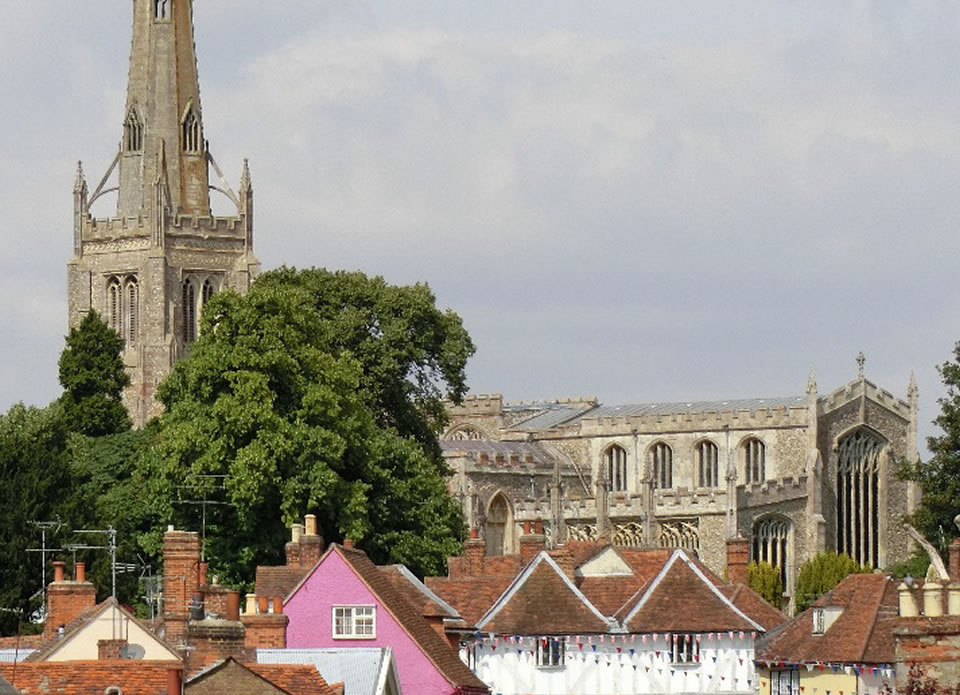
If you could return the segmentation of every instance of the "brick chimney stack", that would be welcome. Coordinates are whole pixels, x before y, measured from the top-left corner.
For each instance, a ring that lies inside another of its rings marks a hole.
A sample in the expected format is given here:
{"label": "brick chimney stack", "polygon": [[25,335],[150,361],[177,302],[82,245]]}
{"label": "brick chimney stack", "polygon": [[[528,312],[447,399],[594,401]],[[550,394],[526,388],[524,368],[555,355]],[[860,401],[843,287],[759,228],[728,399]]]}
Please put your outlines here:
{"label": "brick chimney stack", "polygon": [[272,601],[265,597],[257,597],[256,613],[249,612],[253,607],[248,594],[247,612],[240,617],[245,629],[245,647],[252,651],[259,648],[286,648],[286,630],[290,619],[283,612],[283,599],[279,597],[273,597]]}
{"label": "brick chimney stack", "polygon": [[296,523],[291,526],[291,540],[285,544],[286,565],[290,567],[301,567],[301,561],[300,552],[301,540],[304,529],[304,525]]}
{"label": "brick chimney stack", "polygon": [[53,563],[54,567],[54,580],[48,587],[47,596],[48,600],[47,613],[44,629],[44,639],[50,639],[58,633],[60,627],[64,627],[84,612],[96,605],[96,590],[94,586],[85,580],[85,567],[83,563],[77,563],[76,568],[77,581],[70,581],[65,578],[65,562],[58,561]]}
{"label": "brick chimney stack", "polygon": [[165,638],[171,645],[178,646],[186,644],[190,613],[190,608],[194,595],[199,593],[200,581],[200,541],[197,532],[177,531],[170,527],[164,535],[163,546],[163,615],[165,626]]}
{"label": "brick chimney stack", "polygon": [[463,552],[465,563],[464,571],[467,576],[482,576],[483,572],[485,556],[485,542],[479,538],[479,531],[475,528],[470,531],[470,538],[464,542]]}
{"label": "brick chimney stack", "polygon": [[312,568],[319,560],[323,553],[324,540],[322,536],[318,535],[316,515],[308,514],[305,517],[304,531],[300,541],[300,567],[307,568]]}
{"label": "brick chimney stack", "polygon": [[524,524],[524,533],[520,539],[520,550],[521,560],[524,565],[528,563],[540,552],[546,549],[546,539],[542,531],[542,522],[537,521],[537,526],[536,533],[531,532],[531,523],[527,520]]}
{"label": "brick chimney stack", "polygon": [[750,544],[749,540],[738,536],[739,537],[727,539],[726,543],[727,565],[726,569],[727,581],[732,583],[745,585],[749,583],[749,554]]}

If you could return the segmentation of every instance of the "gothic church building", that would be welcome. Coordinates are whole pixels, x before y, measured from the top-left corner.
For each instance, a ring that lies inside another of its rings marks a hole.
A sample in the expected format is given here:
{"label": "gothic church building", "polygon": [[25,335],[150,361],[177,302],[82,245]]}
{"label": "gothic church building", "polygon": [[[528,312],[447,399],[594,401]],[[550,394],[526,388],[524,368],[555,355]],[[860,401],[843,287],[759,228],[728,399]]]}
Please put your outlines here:
{"label": "gothic church building", "polygon": [[[73,257],[68,264],[68,305],[70,326],[76,325],[90,309],[96,309],[125,340],[123,359],[132,380],[123,397],[134,422],[140,426],[161,410],[154,396],[155,388],[197,336],[202,305],[216,292],[227,287],[244,292],[260,267],[253,251],[253,190],[245,162],[238,194],[229,187],[212,156],[205,136],[193,33],[192,0],[133,0],[133,31],[126,102],[118,151],[102,180],[91,193],[79,166],[74,191]],[[91,215],[91,207],[100,197],[116,193],[116,215],[101,220]],[[211,214],[210,191],[225,195],[236,209],[234,216],[218,217]],[[217,178],[217,185],[210,184],[211,167]]]}
{"label": "gothic church building", "polygon": [[615,545],[679,547],[694,551],[717,574],[724,571],[726,539],[738,537],[750,539],[751,559],[765,560],[781,569],[786,603],[792,601],[798,567],[818,552],[833,549],[875,568],[885,568],[909,555],[909,541],[899,521],[917,505],[918,489],[896,476],[897,461],[917,459],[917,388],[912,375],[904,401],[864,378],[862,360],[857,378],[829,393],[819,394],[812,372],[804,395],[729,401],[603,405],[593,398],[507,404],[500,395],[468,396],[461,406],[450,406],[452,422],[441,443],[453,475],[449,484],[471,527],[481,530],[488,554],[515,553],[525,522],[541,523],[553,544],[604,537]]}

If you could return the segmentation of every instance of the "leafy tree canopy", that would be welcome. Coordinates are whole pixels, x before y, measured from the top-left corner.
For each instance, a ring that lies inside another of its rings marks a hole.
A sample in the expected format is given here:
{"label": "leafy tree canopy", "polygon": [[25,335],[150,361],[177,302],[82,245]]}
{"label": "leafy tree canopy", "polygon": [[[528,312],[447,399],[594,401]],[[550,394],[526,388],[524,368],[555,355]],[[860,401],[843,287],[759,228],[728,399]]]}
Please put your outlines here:
{"label": "leafy tree canopy", "polygon": [[833,552],[819,553],[802,565],[796,581],[796,612],[801,612],[811,605],[815,600],[835,587],[843,579],[850,574],[861,573],[869,573],[873,571],[868,565],[861,565],[845,554],[837,554]]}
{"label": "leafy tree canopy", "polygon": [[122,401],[122,389],[130,383],[121,358],[123,342],[120,336],[102,321],[97,313],[91,310],[66,338],[66,344],[59,361],[59,379],[65,390],[61,398],[64,417],[70,431],[91,436],[107,435],[127,430],[132,425]]}
{"label": "leafy tree canopy", "polygon": [[39,535],[29,522],[50,520],[56,516],[56,505],[70,485],[65,456],[68,432],[58,404],[40,409],[17,404],[0,417],[0,478],[3,482],[3,512],[0,516],[0,607],[8,609],[0,613],[0,632],[10,634],[16,631],[18,618],[11,610],[19,610],[21,619],[25,622],[40,603],[29,598],[41,589],[41,560],[38,554],[29,554],[25,551],[39,541]]}
{"label": "leafy tree canopy", "polygon": [[779,610],[783,604],[783,584],[780,569],[767,562],[761,561],[752,561],[749,566],[748,586],[762,597],[769,603]]}
{"label": "leafy tree canopy", "polygon": [[260,277],[245,297],[228,291],[218,294],[205,306],[201,335],[157,392],[167,409],[158,422],[158,436],[143,461],[142,471],[164,520],[182,520],[185,526],[199,529],[202,499],[226,503],[206,507],[208,553],[220,573],[233,580],[250,579],[255,563],[279,560],[289,524],[315,512],[324,536],[331,541],[350,536],[378,562],[402,562],[418,573],[442,572],[447,555],[457,551],[463,526],[459,505],[447,494],[435,433],[443,422],[443,396],[459,399],[465,390],[464,367],[473,347],[457,316],[437,310],[426,286],[395,287],[361,274],[283,268]]}
{"label": "leafy tree canopy", "polygon": [[943,431],[941,435],[928,437],[927,446],[932,455],[929,461],[904,467],[904,476],[918,482],[923,492],[921,501],[911,519],[912,524],[943,553],[951,539],[960,535],[953,519],[960,513],[960,341],[954,346],[954,359],[941,364],[938,369],[947,394],[938,401],[942,411],[933,421]]}

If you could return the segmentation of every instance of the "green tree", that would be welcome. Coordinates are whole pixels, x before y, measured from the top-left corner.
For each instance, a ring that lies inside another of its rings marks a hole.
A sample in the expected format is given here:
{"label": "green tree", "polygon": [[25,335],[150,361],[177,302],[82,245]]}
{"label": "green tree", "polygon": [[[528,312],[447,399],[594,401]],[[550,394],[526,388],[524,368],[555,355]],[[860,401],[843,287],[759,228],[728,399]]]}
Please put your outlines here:
{"label": "green tree", "polygon": [[783,602],[783,585],[780,569],[764,561],[752,561],[749,566],[748,586],[776,608],[781,609]]}
{"label": "green tree", "polygon": [[932,456],[927,462],[902,466],[903,476],[918,482],[923,492],[921,500],[910,521],[921,533],[943,553],[950,541],[960,533],[953,521],[960,512],[960,341],[955,345],[953,360],[937,366],[947,394],[938,400],[941,410],[934,422],[943,434],[928,437],[927,446]]}
{"label": "green tree", "polygon": [[811,605],[815,600],[835,587],[842,579],[851,574],[860,573],[869,573],[873,571],[868,565],[861,565],[845,554],[837,554],[833,552],[819,553],[802,565],[796,581],[796,612],[801,612]]}
{"label": "green tree", "polygon": [[120,356],[124,345],[121,337],[101,320],[97,313],[91,310],[75,328],[71,329],[59,361],[59,379],[65,390],[61,398],[64,417],[70,431],[91,436],[107,435],[127,430],[132,425],[122,401],[122,389],[130,383]]}
{"label": "green tree", "polygon": [[433,297],[424,285],[400,289],[361,274],[285,269],[263,275],[245,296],[222,291],[205,306],[201,335],[157,392],[167,410],[159,419],[157,436],[140,467],[163,519],[199,529],[200,506],[188,503],[206,499],[224,503],[206,509],[207,552],[223,576],[237,581],[251,578],[254,564],[280,560],[288,525],[313,511],[327,540],[351,537],[378,562],[404,562],[416,573],[442,573],[447,555],[457,552],[464,524],[459,506],[447,493],[435,431],[443,424],[442,397],[459,399],[465,389],[463,369],[473,347],[455,314],[436,310]]}
{"label": "green tree", "polygon": [[60,407],[56,404],[42,409],[17,404],[0,417],[0,478],[3,482],[3,503],[0,518],[0,607],[6,609],[0,613],[0,633],[9,634],[16,632],[18,620],[16,614],[9,612],[18,610],[24,622],[40,605],[39,600],[30,600],[41,588],[41,559],[38,554],[28,554],[25,549],[39,542],[39,534],[29,522],[53,520],[56,516],[56,506],[69,482],[65,456],[68,434]]}

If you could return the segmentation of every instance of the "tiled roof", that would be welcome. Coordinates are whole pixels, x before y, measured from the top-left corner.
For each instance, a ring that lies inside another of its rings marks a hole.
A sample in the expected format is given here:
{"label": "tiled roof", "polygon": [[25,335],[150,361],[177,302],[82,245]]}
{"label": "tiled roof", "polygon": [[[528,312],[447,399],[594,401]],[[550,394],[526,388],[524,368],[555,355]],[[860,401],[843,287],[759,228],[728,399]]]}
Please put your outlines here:
{"label": "tiled roof", "polygon": [[[654,578],[668,560],[671,554],[670,549],[648,549],[644,550],[617,548],[616,552],[623,559],[633,572],[631,576],[616,575],[612,576],[587,576],[578,579],[577,583],[580,589],[604,615],[614,616],[625,603]],[[581,567],[584,563],[582,562],[574,566]]]}
{"label": "tiled roof", "polygon": [[255,591],[257,595],[271,599],[277,597],[286,598],[307,574],[311,571],[312,567],[266,566],[258,566],[256,570]]}
{"label": "tiled roof", "polygon": [[257,661],[261,664],[307,664],[312,666],[329,682],[341,682],[346,692],[352,695],[375,695],[382,675],[385,682],[391,677],[396,683],[396,672],[391,649],[387,648],[343,647],[345,648],[277,649],[257,649]]}
{"label": "tiled roof", "polygon": [[385,576],[361,550],[343,548],[335,543],[328,552],[338,552],[370,589],[433,663],[444,677],[455,687],[462,689],[466,692],[489,693],[487,686],[475,676],[460,659],[458,654],[433,630],[411,604],[396,590]]}
{"label": "tiled roof", "polygon": [[36,634],[34,635],[24,635],[8,637],[0,637],[0,649],[37,649],[43,642],[43,634]]}
{"label": "tiled roof", "polygon": [[[891,663],[895,660],[893,632],[897,625],[898,597],[895,583],[887,574],[851,574],[805,611],[762,639],[758,649],[757,659],[797,663],[812,662]],[[815,608],[839,607],[843,610],[823,634],[814,635],[812,615]]]}
{"label": "tiled roof", "polygon": [[605,633],[609,631],[610,624],[545,552],[541,552],[477,624],[480,629],[496,633],[525,634],[574,634]]}
{"label": "tiled roof", "polygon": [[763,627],[766,632],[787,621],[787,617],[745,584],[730,584],[720,583],[717,587],[734,605]]}
{"label": "tiled roof", "polygon": [[514,579],[516,572],[506,575],[500,575],[477,577],[448,578],[442,577],[426,577],[425,582],[428,587],[457,609],[466,623],[471,626],[475,626],[477,622],[503,593]]}
{"label": "tiled roof", "polygon": [[248,669],[285,691],[291,695],[334,695],[334,689],[328,685],[316,668],[310,665],[270,664],[244,664]]}
{"label": "tiled roof", "polygon": [[125,695],[167,695],[168,671],[176,665],[168,661],[143,661],[119,660],[113,661],[30,662],[15,664],[0,664],[0,675],[14,686],[22,695],[88,695],[102,693],[110,686],[119,686]]}
{"label": "tiled roof", "polygon": [[628,630],[635,633],[675,632],[754,631],[762,628],[758,622],[745,615],[721,594],[710,578],[682,550],[674,550],[669,560],[654,579],[621,609],[617,616]]}
{"label": "tiled roof", "polygon": [[425,617],[458,618],[459,614],[452,606],[431,590],[403,565],[379,566],[380,571],[384,574],[398,592]]}

